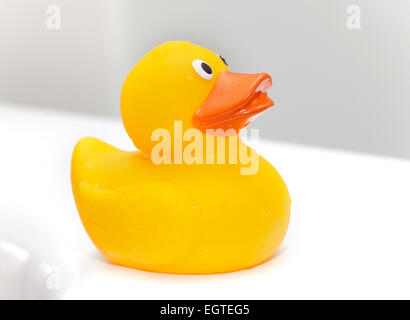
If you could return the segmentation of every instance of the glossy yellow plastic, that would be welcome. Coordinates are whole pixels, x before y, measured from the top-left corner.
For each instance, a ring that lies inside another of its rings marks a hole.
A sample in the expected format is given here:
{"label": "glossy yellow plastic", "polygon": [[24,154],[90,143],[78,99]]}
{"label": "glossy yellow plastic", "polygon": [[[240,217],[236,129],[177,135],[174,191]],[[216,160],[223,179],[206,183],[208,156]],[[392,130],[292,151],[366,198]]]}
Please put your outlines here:
{"label": "glossy yellow plastic", "polygon": [[[243,164],[168,164],[156,165],[151,161],[150,153],[155,143],[150,138],[154,129],[163,128],[173,131],[175,120],[182,121],[183,130],[194,126],[192,118],[210,94],[220,74],[228,69],[218,55],[202,47],[185,42],[168,42],[154,49],[138,62],[128,76],[123,86],[121,98],[121,111],[125,128],[136,147],[142,151],[122,151],[95,138],[83,138],[76,145],[72,159],[72,186],[75,200],[81,219],[90,238],[103,255],[113,263],[155,272],[190,274],[204,274],[234,271],[252,267],[269,259],[282,242],[288,226],[290,213],[290,199],[286,185],[278,173],[266,160],[258,155],[259,169],[255,175],[240,175]],[[205,61],[213,68],[213,78],[209,80],[199,77],[191,65],[196,58]]]}

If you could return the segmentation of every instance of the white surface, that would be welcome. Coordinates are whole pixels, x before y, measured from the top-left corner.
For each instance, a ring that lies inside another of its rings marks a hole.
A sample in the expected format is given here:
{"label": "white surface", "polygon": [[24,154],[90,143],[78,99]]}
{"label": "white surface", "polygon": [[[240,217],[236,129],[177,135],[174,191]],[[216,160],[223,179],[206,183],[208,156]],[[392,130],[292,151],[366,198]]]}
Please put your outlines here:
{"label": "white surface", "polygon": [[[133,148],[120,122],[102,118],[39,111],[35,109],[0,106],[0,240],[7,234],[14,234],[45,258],[34,260],[59,270],[60,286],[50,288],[61,298],[78,298],[193,299],[206,298],[229,299],[325,298],[410,298],[410,203],[409,199],[410,181],[410,161],[271,142],[262,144],[256,147],[279,171],[287,183],[293,200],[291,221],[288,234],[276,257],[267,263],[252,269],[228,274],[200,276],[190,276],[155,274],[111,265],[103,259],[87,237],[77,214],[71,193],[70,178],[70,158],[75,142],[82,136],[95,136],[124,149]],[[10,268],[0,268],[0,279],[10,276],[6,282],[0,282],[0,292],[17,288],[10,279],[20,268],[13,259],[8,259]]]}

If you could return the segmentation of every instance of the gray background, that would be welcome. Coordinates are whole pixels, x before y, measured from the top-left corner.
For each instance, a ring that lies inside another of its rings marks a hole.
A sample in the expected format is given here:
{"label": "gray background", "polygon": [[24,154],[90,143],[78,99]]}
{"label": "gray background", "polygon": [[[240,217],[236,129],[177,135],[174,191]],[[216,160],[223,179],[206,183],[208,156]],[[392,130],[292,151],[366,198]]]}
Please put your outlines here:
{"label": "gray background", "polygon": [[[276,103],[275,109],[266,113],[255,122],[254,126],[262,129],[261,136],[266,138],[410,158],[410,1],[406,0],[256,0],[238,1],[142,0],[137,1],[123,0],[112,1],[98,0],[69,1],[65,0],[0,0],[0,101],[114,116],[119,117],[119,97],[122,82],[130,69],[146,51],[166,40],[188,40],[220,53],[227,58],[233,72],[269,72],[274,81],[271,95]],[[48,30],[46,26],[46,8],[54,3],[61,7],[62,25],[61,30]],[[352,4],[360,5],[362,13],[362,30],[348,31],[346,7]]]}

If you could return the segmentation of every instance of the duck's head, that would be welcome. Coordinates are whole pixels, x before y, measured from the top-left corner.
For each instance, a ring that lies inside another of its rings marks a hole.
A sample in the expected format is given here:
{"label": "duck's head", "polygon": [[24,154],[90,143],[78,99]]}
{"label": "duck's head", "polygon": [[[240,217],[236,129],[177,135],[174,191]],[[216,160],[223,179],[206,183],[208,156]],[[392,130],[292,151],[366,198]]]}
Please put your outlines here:
{"label": "duck's head", "polygon": [[124,82],[121,95],[121,113],[125,128],[137,148],[148,153],[156,142],[151,141],[151,135],[154,130],[161,128],[168,129],[172,136],[175,121],[182,121],[183,129],[196,128],[205,134],[211,132],[207,129],[222,129],[230,134],[235,130],[237,132],[249,124],[255,116],[273,105],[273,101],[266,95],[271,86],[271,77],[265,73],[251,74],[231,73],[224,59],[217,54],[200,46],[181,41],[176,41],[165,43],[155,48],[142,58],[131,71]]}

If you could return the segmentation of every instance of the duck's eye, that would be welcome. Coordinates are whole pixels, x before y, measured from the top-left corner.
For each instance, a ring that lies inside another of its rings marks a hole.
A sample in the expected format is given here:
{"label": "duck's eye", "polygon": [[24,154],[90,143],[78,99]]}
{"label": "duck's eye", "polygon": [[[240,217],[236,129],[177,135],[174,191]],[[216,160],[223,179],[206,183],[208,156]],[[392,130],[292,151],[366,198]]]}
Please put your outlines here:
{"label": "duck's eye", "polygon": [[192,62],[193,67],[198,74],[199,75],[203,78],[207,80],[208,80],[212,79],[213,75],[213,72],[210,66],[205,62],[201,60],[197,59]]}
{"label": "duck's eye", "polygon": [[220,59],[224,62],[227,67],[229,67],[228,63],[227,63],[225,58],[220,55],[219,54]]}

